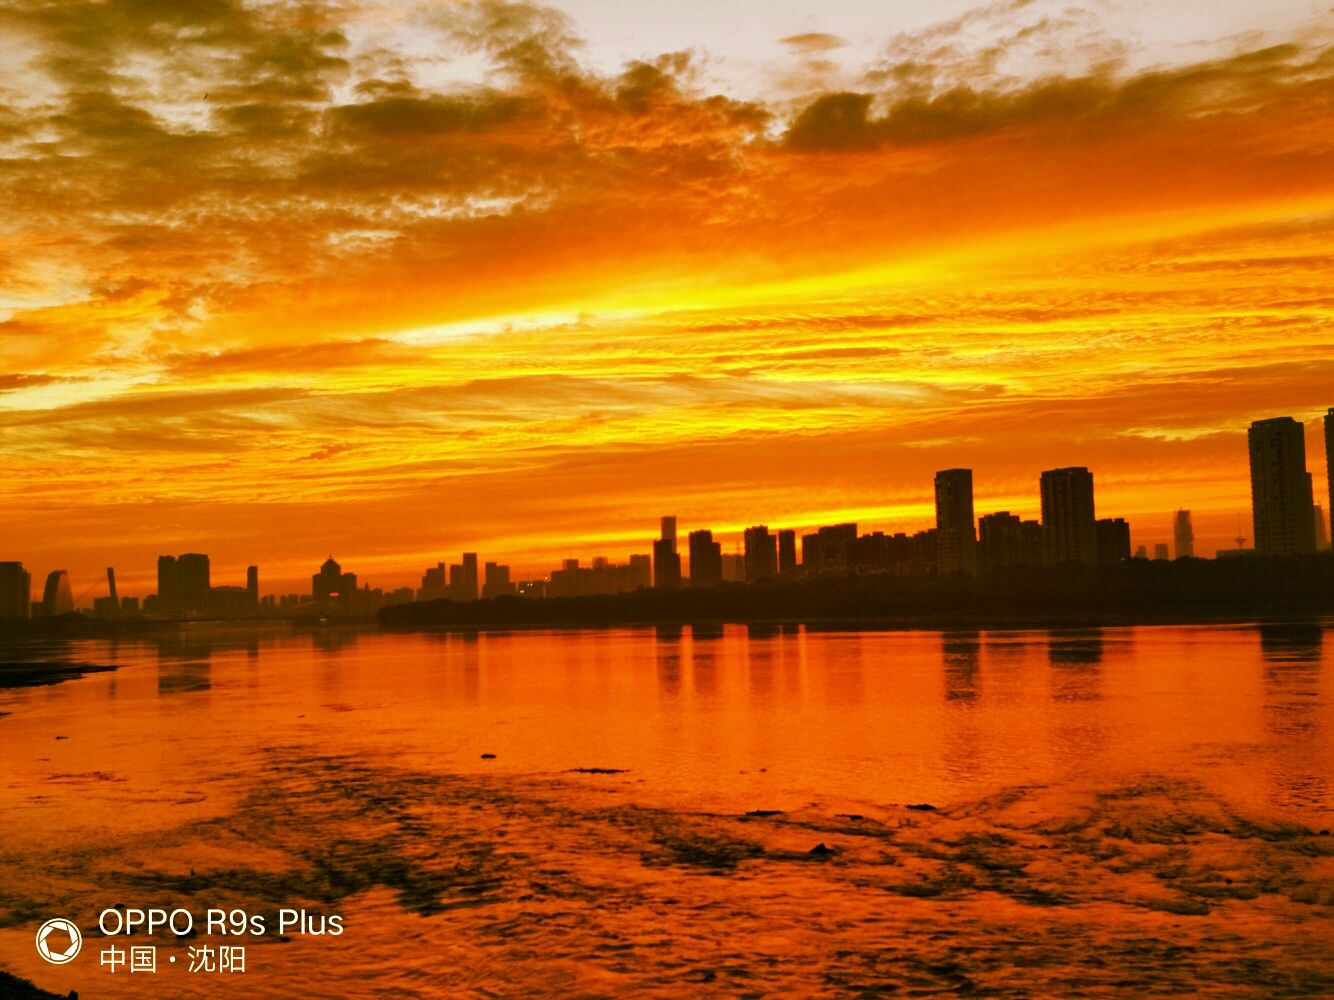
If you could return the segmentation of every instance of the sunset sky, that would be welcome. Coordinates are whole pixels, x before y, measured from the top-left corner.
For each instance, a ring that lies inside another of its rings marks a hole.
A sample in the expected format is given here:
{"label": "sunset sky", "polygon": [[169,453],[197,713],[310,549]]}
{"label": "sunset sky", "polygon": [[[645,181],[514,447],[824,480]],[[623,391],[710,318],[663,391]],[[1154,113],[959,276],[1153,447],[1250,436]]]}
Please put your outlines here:
{"label": "sunset sky", "polygon": [[0,559],[21,559],[36,577],[67,567],[77,596],[114,564],[129,593],[147,593],[158,552],[210,552],[217,584],[242,584],[245,564],[260,563],[266,592],[306,580],[329,552],[374,585],[415,584],[424,567],[470,549],[536,576],[563,557],[647,551],[660,513],[733,537],[749,523],[801,528],[854,519],[866,530],[916,530],[932,521],[931,474],[942,467],[974,468],[979,515],[1001,508],[1036,517],[1038,472],[1062,464],[1094,469],[1099,516],[1130,517],[1135,545],[1169,540],[1172,510],[1191,507],[1203,554],[1251,534],[1244,430],[1251,419],[1288,413],[1304,420],[1318,503],[1328,500],[1319,415],[1334,404],[1334,21],[1329,1],[864,2],[573,0],[569,3],[0,0]]}

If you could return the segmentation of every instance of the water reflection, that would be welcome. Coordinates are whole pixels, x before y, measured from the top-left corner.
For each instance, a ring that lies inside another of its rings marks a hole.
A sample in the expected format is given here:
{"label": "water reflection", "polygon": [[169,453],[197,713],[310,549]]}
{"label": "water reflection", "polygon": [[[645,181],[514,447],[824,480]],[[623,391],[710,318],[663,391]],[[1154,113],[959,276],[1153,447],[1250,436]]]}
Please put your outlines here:
{"label": "water reflection", "polygon": [[950,701],[971,702],[977,698],[981,651],[981,635],[977,631],[942,633],[941,647],[946,699]]}
{"label": "water reflection", "polygon": [[1074,630],[1052,630],[1048,632],[1047,655],[1051,671],[1052,697],[1059,701],[1091,701],[1100,698],[1100,668],[1105,648],[1102,629],[1078,629]]}

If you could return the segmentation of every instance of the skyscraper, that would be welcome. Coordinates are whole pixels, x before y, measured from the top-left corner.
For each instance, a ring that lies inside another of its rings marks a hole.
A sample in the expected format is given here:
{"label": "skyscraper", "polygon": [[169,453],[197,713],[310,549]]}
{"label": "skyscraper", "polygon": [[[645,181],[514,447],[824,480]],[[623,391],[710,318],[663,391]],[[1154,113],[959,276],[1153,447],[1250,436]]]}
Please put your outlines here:
{"label": "skyscraper", "polygon": [[200,612],[204,611],[210,586],[210,558],[207,554],[188,553],[177,557],[177,563],[179,574],[179,590],[182,610]]}
{"label": "skyscraper", "polygon": [[793,572],[797,569],[796,536],[795,529],[783,529],[778,532],[778,570],[780,574]]}
{"label": "skyscraper", "polygon": [[1100,565],[1116,565],[1131,558],[1130,526],[1123,518],[1107,518],[1096,520],[1097,560]]}
{"label": "skyscraper", "polygon": [[247,599],[251,610],[256,610],[259,606],[259,571],[257,566],[252,565],[247,568]]}
{"label": "skyscraper", "polygon": [[777,574],[777,539],[764,524],[746,528],[743,535],[745,564],[745,577],[747,582],[754,582]]}
{"label": "skyscraper", "polygon": [[1044,471],[1040,478],[1041,503],[1047,562],[1051,565],[1074,562],[1090,565],[1097,561],[1097,550],[1093,476],[1086,467],[1069,467]]}
{"label": "skyscraper", "polygon": [[160,555],[157,562],[157,581],[158,607],[161,612],[175,612],[181,610],[182,604],[179,563],[174,555]]}
{"label": "skyscraper", "polygon": [[30,616],[31,576],[24,568],[21,562],[0,562],[0,619],[26,619]]}
{"label": "skyscraper", "polygon": [[340,565],[330,556],[321,566],[320,571],[312,577],[312,597],[316,603],[328,606],[339,604],[346,605],[352,601],[357,587],[357,574],[343,572]]}
{"label": "skyscraper", "polygon": [[664,588],[679,587],[682,581],[680,554],[677,550],[677,526],[675,516],[663,516],[660,521],[661,527],[660,538],[653,542],[653,581],[655,587]]}
{"label": "skyscraper", "polygon": [[711,530],[698,530],[690,532],[688,539],[690,582],[692,586],[708,586],[718,584],[723,580],[721,544],[713,539]]}
{"label": "skyscraper", "polygon": [[1304,425],[1291,417],[1279,417],[1256,421],[1250,425],[1248,436],[1255,549],[1260,555],[1286,555],[1314,551],[1314,517],[1311,479],[1306,470]]}
{"label": "skyscraper", "polygon": [[1329,547],[1329,538],[1326,527],[1325,513],[1322,505],[1316,504],[1314,508],[1314,528],[1316,551],[1322,551]]}
{"label": "skyscraper", "polygon": [[934,479],[938,554],[940,571],[945,574],[960,573],[973,574],[976,570],[976,538],[974,520],[972,469],[951,469],[937,472]]}
{"label": "skyscraper", "polygon": [[1334,542],[1334,407],[1330,407],[1325,416],[1323,422],[1325,440],[1327,481],[1329,497],[1329,505],[1327,509],[1329,519],[1329,539]]}
{"label": "skyscraper", "polygon": [[44,586],[42,609],[43,617],[52,617],[72,613],[74,609],[71,587],[67,571],[60,569],[49,573]]}
{"label": "skyscraper", "polygon": [[480,588],[478,554],[474,552],[466,552],[462,554],[461,572],[455,590],[456,599],[467,601],[477,601]]}
{"label": "skyscraper", "polygon": [[1175,513],[1174,526],[1175,558],[1190,558],[1194,556],[1194,538],[1191,512],[1186,509],[1180,509]]}
{"label": "skyscraper", "polygon": [[516,589],[510,578],[510,565],[491,562],[486,562],[484,566],[484,580],[482,588],[482,597],[487,599],[514,594]]}

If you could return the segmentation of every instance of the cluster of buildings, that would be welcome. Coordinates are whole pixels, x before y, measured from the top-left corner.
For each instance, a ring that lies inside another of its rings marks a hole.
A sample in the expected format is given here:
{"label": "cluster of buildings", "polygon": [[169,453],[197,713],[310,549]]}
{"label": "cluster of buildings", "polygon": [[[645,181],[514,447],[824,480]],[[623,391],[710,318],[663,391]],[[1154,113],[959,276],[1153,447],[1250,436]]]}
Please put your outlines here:
{"label": "cluster of buildings", "polygon": [[[468,601],[512,595],[523,597],[567,597],[621,593],[649,587],[668,588],[815,575],[886,572],[904,574],[986,574],[1020,566],[1107,565],[1150,555],[1142,544],[1132,555],[1130,525],[1123,517],[1097,518],[1093,475],[1085,466],[1045,470],[1039,477],[1041,520],[1027,520],[1003,510],[975,518],[972,469],[943,469],[934,476],[935,527],[912,533],[859,532],[856,523],[829,525],[804,534],[759,524],[743,530],[740,551],[728,554],[707,528],[689,532],[682,551],[675,516],[663,517],[651,553],[631,555],[624,564],[597,557],[588,567],[571,558],[539,580],[512,582],[509,565],[479,561],[477,553],[462,553],[461,562],[427,568],[418,587],[386,591],[363,584],[330,556],[311,579],[310,594],[259,595],[259,567],[248,566],[245,586],[213,585],[207,554],[160,555],[157,566],[157,592],[143,599],[118,596],[114,569],[107,569],[107,594],[95,597],[92,611],[98,617],[224,618],[371,613],[386,605],[441,599]],[[1254,421],[1248,431],[1254,547],[1219,550],[1218,556],[1311,554],[1326,547],[1334,530],[1314,496],[1313,476],[1306,466],[1305,425],[1289,416]],[[56,617],[75,611],[75,596],[65,569],[48,574],[40,601],[31,601],[31,577],[20,562],[0,562],[0,618]],[[1178,510],[1173,523],[1175,557],[1195,556],[1191,511]],[[1330,472],[1330,513],[1334,516],[1334,410],[1324,416],[1327,467]],[[1168,543],[1155,543],[1153,559],[1171,558]]]}

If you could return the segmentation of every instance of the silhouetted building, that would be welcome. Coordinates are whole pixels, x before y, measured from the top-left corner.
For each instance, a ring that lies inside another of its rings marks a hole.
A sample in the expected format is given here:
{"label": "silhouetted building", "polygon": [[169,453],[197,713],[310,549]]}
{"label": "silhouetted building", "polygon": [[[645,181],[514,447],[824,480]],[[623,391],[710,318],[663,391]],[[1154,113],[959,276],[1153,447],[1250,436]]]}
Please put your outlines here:
{"label": "silhouetted building", "polygon": [[1070,467],[1044,471],[1040,479],[1042,518],[1048,565],[1071,562],[1094,564],[1097,560],[1096,525],[1093,476],[1086,467]]}
{"label": "silhouetted building", "polygon": [[449,596],[446,565],[442,562],[429,569],[422,575],[421,586],[417,593],[417,600],[424,601],[443,599]]}
{"label": "silhouetted building", "polygon": [[857,526],[854,522],[820,527],[816,532],[802,536],[802,568],[809,573],[837,574],[848,573],[857,562],[856,549],[858,541]]}
{"label": "silhouetted building", "polygon": [[71,586],[68,573],[64,569],[50,572],[45,582],[42,605],[44,618],[73,613],[74,609]]}
{"label": "silhouetted building", "polygon": [[1154,559],[1158,561],[1165,561],[1170,560],[1170,552],[1168,543],[1155,543],[1154,552]]}
{"label": "silhouetted building", "polygon": [[28,619],[31,612],[31,574],[24,569],[22,562],[0,562],[0,619]]}
{"label": "silhouetted building", "polygon": [[1145,545],[1141,544],[1135,548],[1134,558],[1139,559],[1147,559],[1147,549]]}
{"label": "silhouetted building", "polygon": [[516,589],[510,578],[510,566],[493,562],[487,562],[484,566],[484,582],[482,588],[482,597],[489,599],[514,594]]}
{"label": "silhouetted building", "polygon": [[993,572],[1010,567],[1042,565],[1045,561],[1042,524],[1038,521],[1024,520],[1006,510],[983,516],[978,522],[978,566],[985,572]]}
{"label": "silhouetted building", "polygon": [[252,565],[247,567],[247,579],[246,588],[251,612],[258,610],[260,604],[259,585],[259,570],[257,566]]}
{"label": "silhouetted building", "polygon": [[778,572],[782,574],[795,572],[798,568],[796,542],[796,532],[792,529],[783,529],[778,532]]}
{"label": "silhouetted building", "polygon": [[1329,495],[1328,521],[1329,529],[1328,537],[1334,544],[1334,407],[1330,407],[1323,421],[1326,455],[1327,483]]}
{"label": "silhouetted building", "polygon": [[690,533],[688,539],[690,582],[692,586],[708,586],[720,583],[723,578],[721,544],[713,540],[712,532],[708,530],[698,530]]}
{"label": "silhouetted building", "polygon": [[1306,468],[1304,425],[1291,417],[1278,417],[1252,422],[1248,432],[1255,548],[1260,555],[1282,555],[1313,552],[1315,548],[1312,484]]}
{"label": "silhouetted building", "polygon": [[249,588],[237,586],[217,586],[211,587],[207,594],[203,610],[209,617],[230,619],[247,617],[254,614],[256,609],[251,605]]}
{"label": "silhouetted building", "polygon": [[1122,518],[1104,518],[1096,521],[1097,558],[1098,564],[1113,565],[1130,559],[1131,555],[1130,525]]}
{"label": "silhouetted building", "polygon": [[461,563],[450,565],[449,597],[454,600],[468,602],[477,600],[479,593],[479,574],[477,553],[464,552],[461,558]]}
{"label": "silhouetted building", "polygon": [[1174,537],[1176,558],[1190,558],[1194,556],[1194,537],[1192,520],[1190,511],[1186,509],[1178,509],[1174,518]]}
{"label": "silhouetted building", "polygon": [[[548,597],[571,597],[623,593],[651,586],[651,561],[648,555],[632,555],[628,563],[615,565],[604,557],[596,557],[591,567],[581,567],[577,559],[566,559],[560,568],[551,572],[543,594]],[[521,588],[521,592],[529,596],[530,592]]]}
{"label": "silhouetted building", "polygon": [[681,561],[677,546],[677,525],[675,516],[662,516],[660,538],[653,543],[653,560],[654,586],[660,588],[671,588],[680,587],[682,580]]}
{"label": "silhouetted building", "polygon": [[116,583],[115,569],[109,566],[106,571],[108,584],[108,594],[106,608],[106,617],[118,617],[121,609],[121,605]]}
{"label": "silhouetted building", "polygon": [[777,572],[777,539],[764,524],[745,529],[743,537],[745,561],[745,578],[748,583],[774,576]]}
{"label": "silhouetted building", "polygon": [[340,565],[330,556],[322,565],[319,572],[312,577],[312,596],[315,603],[327,607],[351,605],[357,586],[356,574],[343,572]]}
{"label": "silhouetted building", "polygon": [[211,587],[209,556],[204,554],[188,553],[178,556],[177,561],[179,580],[180,608],[187,612],[204,612],[208,593]]}
{"label": "silhouetted building", "polygon": [[1317,551],[1322,551],[1330,547],[1330,542],[1326,527],[1326,517],[1322,506],[1317,503],[1314,507],[1314,530],[1316,547]]}
{"label": "silhouetted building", "polygon": [[157,562],[157,611],[164,614],[176,612],[181,609],[182,603],[179,565],[175,556],[160,555]]}
{"label": "silhouetted building", "polygon": [[936,473],[934,483],[938,554],[940,570],[945,574],[960,573],[973,574],[977,564],[973,498],[973,478],[971,469],[950,469]]}
{"label": "silhouetted building", "polygon": [[131,596],[126,596],[121,598],[121,609],[123,614],[130,615],[137,615],[140,610],[140,602],[139,598]]}

